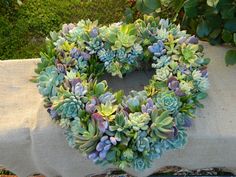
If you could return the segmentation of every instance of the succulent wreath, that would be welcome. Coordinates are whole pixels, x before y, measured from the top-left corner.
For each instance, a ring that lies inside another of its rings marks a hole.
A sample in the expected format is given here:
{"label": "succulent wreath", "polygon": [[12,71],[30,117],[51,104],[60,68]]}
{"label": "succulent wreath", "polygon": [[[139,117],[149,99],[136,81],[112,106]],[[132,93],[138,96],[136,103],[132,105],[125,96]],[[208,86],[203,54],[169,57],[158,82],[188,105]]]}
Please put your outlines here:
{"label": "succulent wreath", "polygon": [[[154,159],[159,158],[164,151],[181,148],[186,144],[187,138],[186,129],[191,126],[192,121],[195,117],[194,113],[197,107],[204,107],[199,101],[207,96],[208,78],[207,66],[209,59],[204,57],[202,46],[198,44],[198,39],[194,36],[188,35],[185,31],[181,31],[179,26],[172,24],[167,20],[145,16],[144,21],[140,19],[131,24],[115,23],[108,26],[99,26],[97,21],[82,20],[75,24],[65,24],[60,32],[51,32],[50,37],[47,41],[47,50],[41,53],[41,61],[36,68],[37,78],[37,86],[45,101],[45,106],[52,119],[63,128],[69,145],[83,153],[97,164],[114,164],[120,168],[131,167],[137,170],[143,170],[149,167]],[[115,92],[108,88],[107,82],[101,79],[102,74],[109,73],[113,76],[121,77],[127,73],[145,66],[153,68],[155,73],[142,91],[132,91],[126,96],[122,90]]]}

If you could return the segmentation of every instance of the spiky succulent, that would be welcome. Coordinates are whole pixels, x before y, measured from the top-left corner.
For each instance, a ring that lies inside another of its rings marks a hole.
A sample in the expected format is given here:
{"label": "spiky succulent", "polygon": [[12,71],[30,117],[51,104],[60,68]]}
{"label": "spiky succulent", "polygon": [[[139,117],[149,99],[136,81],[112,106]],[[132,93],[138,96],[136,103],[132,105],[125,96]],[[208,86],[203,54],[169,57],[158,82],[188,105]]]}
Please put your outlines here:
{"label": "spiky succulent", "polygon": [[72,143],[74,147],[84,153],[88,153],[88,154],[92,152],[96,149],[97,143],[99,142],[102,135],[98,128],[97,124],[96,126],[96,121],[93,120],[89,121],[87,125],[83,125],[83,124],[79,119],[75,119],[75,120],[71,122],[71,129],[68,131],[71,131],[71,136],[73,136],[74,142]]}
{"label": "spiky succulent", "polygon": [[99,106],[97,108],[98,113],[104,117],[110,120],[114,119],[114,114],[118,107],[117,105],[112,105],[112,104],[111,102],[107,102],[104,104],[102,104]]}
{"label": "spiky succulent", "polygon": [[174,119],[170,116],[168,111],[162,112],[164,113],[159,114],[157,109],[153,111],[151,116],[152,120],[151,129],[151,135],[154,139],[156,138],[167,139],[173,131]]}
{"label": "spiky succulent", "polygon": [[63,82],[64,76],[62,73],[58,73],[58,71],[56,67],[54,66],[50,66],[45,69],[45,71],[42,71],[39,76],[37,80],[38,82],[38,88],[40,93],[44,96],[52,97],[57,95],[57,86],[58,86]]}

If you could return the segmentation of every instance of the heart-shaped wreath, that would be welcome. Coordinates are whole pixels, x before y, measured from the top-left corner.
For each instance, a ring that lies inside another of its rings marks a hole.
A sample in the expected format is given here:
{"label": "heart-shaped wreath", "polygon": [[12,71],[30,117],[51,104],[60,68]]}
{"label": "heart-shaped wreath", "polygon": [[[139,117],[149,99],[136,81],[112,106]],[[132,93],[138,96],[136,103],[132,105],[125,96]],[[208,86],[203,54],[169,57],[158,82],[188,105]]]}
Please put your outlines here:
{"label": "heart-shaped wreath", "polygon": [[[174,24],[170,24],[168,20],[158,19],[146,16],[143,20],[138,20],[132,24],[115,23],[108,26],[100,26],[95,22],[81,20],[78,24],[65,24],[59,33],[50,32],[51,39],[47,39],[47,51],[41,54],[41,61],[36,69],[39,92],[45,97],[45,105],[52,119],[64,129],[68,143],[72,147],[87,155],[88,158],[99,164],[112,164],[117,165],[121,168],[132,167],[138,170],[143,170],[149,167],[154,159],[159,158],[164,151],[182,148],[186,142],[187,135],[186,128],[190,127],[196,108],[204,106],[198,101],[207,97],[206,91],[208,87],[208,74],[206,65],[210,62],[208,58],[204,58],[202,45],[198,45],[198,39],[187,34]],[[122,91],[112,92],[108,87],[107,82],[98,79],[106,72],[121,78],[124,74],[145,65],[149,65],[156,71],[143,91],[132,91],[126,97]]]}

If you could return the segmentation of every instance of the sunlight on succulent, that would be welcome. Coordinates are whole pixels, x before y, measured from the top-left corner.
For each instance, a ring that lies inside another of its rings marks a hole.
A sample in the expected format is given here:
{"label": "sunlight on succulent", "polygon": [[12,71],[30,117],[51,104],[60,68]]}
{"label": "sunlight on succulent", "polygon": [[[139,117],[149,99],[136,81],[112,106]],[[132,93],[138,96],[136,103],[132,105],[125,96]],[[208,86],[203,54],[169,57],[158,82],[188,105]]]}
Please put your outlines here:
{"label": "sunlight on succulent", "polygon": [[181,48],[182,48],[181,50],[182,54],[182,58],[184,62],[193,64],[196,60],[197,58],[196,53],[198,49],[198,45],[190,44],[187,45],[183,44],[182,44]]}
{"label": "sunlight on succulent", "polygon": [[128,124],[136,131],[143,130],[147,130],[149,126],[148,125],[148,124],[151,119],[149,115],[150,114],[144,113],[137,112],[133,113],[130,113],[129,115]]}
{"label": "sunlight on succulent", "polygon": [[106,118],[110,121],[114,119],[114,115],[113,115],[116,111],[118,107],[117,105],[112,105],[112,103],[110,102],[106,102],[105,104],[101,104],[101,105],[97,107],[97,110],[99,114]]}
{"label": "sunlight on succulent", "polygon": [[162,67],[164,68],[156,69],[156,74],[152,77],[156,80],[161,81],[166,81],[171,75],[171,74],[168,67]]}

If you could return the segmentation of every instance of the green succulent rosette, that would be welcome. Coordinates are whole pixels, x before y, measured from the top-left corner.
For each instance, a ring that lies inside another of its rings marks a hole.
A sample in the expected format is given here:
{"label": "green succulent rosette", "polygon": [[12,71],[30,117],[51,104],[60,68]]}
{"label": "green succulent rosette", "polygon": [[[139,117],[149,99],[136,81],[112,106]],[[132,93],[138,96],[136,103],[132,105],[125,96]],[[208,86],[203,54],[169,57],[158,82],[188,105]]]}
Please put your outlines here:
{"label": "green succulent rosette", "polygon": [[[50,38],[47,38],[47,51],[41,53],[41,61],[35,71],[38,75],[36,80],[39,91],[45,99],[45,106],[53,121],[63,128],[69,145],[84,154],[97,164],[113,164],[121,168],[131,167],[137,170],[144,170],[152,165],[153,160],[161,157],[162,153],[168,150],[183,148],[187,141],[187,128],[191,126],[195,111],[199,107],[204,106],[199,102],[207,96],[208,78],[207,66],[209,59],[204,57],[202,46],[198,44],[198,39],[194,36],[188,35],[185,31],[181,31],[179,26],[172,24],[167,20],[145,16],[143,20],[139,19],[132,24],[117,23],[106,26],[99,26],[96,21],[82,20],[75,24],[65,24],[60,32],[50,32]],[[108,87],[108,83],[100,78],[106,73],[122,78],[127,73],[144,67],[144,65],[150,66],[155,72],[149,82],[142,91],[132,91],[126,96],[122,90],[114,92]]]}

